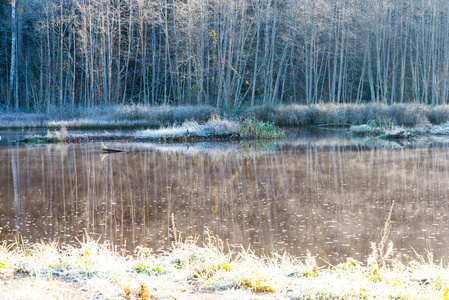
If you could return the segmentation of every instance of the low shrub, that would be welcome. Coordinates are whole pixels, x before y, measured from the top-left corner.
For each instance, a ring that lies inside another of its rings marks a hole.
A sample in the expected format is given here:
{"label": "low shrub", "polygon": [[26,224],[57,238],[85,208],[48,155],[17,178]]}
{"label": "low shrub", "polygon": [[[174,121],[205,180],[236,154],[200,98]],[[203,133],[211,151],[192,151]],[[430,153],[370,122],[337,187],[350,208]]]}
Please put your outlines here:
{"label": "low shrub", "polygon": [[389,105],[388,116],[392,119],[394,123],[398,125],[413,126],[427,119],[427,114],[428,110],[426,106],[422,105],[414,104],[395,104],[390,106]]}
{"label": "low shrub", "polygon": [[447,105],[438,105],[440,106],[435,106],[431,107],[428,111],[427,117],[429,121],[433,124],[440,124],[445,123],[449,121],[449,106]]}
{"label": "low shrub", "polygon": [[308,106],[300,105],[293,104],[288,106],[283,105],[277,108],[276,107],[275,116],[273,120],[274,123],[280,126],[306,126],[311,124],[311,119],[309,115],[309,110],[310,110]]}

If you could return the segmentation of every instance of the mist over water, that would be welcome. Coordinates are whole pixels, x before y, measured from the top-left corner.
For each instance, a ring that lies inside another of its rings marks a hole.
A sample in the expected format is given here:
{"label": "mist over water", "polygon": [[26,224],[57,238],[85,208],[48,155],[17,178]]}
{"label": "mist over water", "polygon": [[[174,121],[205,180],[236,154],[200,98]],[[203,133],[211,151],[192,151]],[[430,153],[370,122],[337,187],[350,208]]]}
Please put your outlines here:
{"label": "mist over water", "polygon": [[177,231],[184,237],[197,236],[201,242],[206,227],[232,248],[238,245],[249,247],[258,254],[283,251],[302,257],[309,252],[332,264],[344,261],[349,256],[363,260],[370,254],[370,242],[378,242],[393,200],[395,201],[390,238],[398,252],[414,256],[413,249],[423,255],[429,241],[436,260],[447,257],[449,226],[449,150],[447,144],[434,142],[412,144],[403,149],[391,146],[373,147],[367,142],[336,138],[315,138],[290,139],[281,145],[238,144],[163,145],[147,144],[110,144],[116,148],[123,148],[130,152],[104,155],[98,144],[46,145],[0,144],[0,235],[3,240],[31,242],[57,240],[61,243],[77,243],[86,231],[95,239],[108,240],[118,247],[132,251],[137,246],[152,247],[155,251],[169,248],[172,241],[172,213],[175,219]]}

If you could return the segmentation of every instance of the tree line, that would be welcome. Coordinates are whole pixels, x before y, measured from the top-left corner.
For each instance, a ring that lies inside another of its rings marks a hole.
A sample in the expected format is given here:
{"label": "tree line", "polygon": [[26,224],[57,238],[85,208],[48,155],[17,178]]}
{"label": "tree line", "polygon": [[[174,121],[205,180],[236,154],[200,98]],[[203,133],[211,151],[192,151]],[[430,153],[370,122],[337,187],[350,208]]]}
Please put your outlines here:
{"label": "tree line", "polygon": [[449,2],[445,0],[26,0],[0,0],[0,13],[2,19],[0,26],[0,108],[11,108],[27,110],[44,110],[52,106],[83,106],[128,104],[132,103],[148,105],[207,105],[230,108],[259,105],[378,102],[387,104],[410,102],[429,104],[444,104],[448,103],[449,63]]}

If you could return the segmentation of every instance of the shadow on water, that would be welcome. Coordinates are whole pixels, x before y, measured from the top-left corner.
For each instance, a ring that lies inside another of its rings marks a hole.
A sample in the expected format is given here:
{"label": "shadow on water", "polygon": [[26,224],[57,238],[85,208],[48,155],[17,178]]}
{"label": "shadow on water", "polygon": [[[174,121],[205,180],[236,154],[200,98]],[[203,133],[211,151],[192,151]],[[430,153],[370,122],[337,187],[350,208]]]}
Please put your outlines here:
{"label": "shadow on water", "polygon": [[409,145],[402,149],[370,145],[370,141],[349,139],[333,134],[325,137],[290,138],[283,143],[201,143],[196,145],[174,144],[110,144],[115,148],[125,149],[130,152],[104,155],[98,144],[60,145],[34,145],[4,144],[0,146],[0,216],[1,238],[10,241],[23,238],[25,242],[48,241],[56,239],[63,243],[76,243],[76,238],[80,239],[85,230],[93,236],[112,241],[117,246],[130,250],[139,245],[165,250],[171,243],[171,215],[175,214],[177,230],[184,236],[202,236],[205,226],[232,246],[241,244],[261,254],[273,251],[286,252],[302,257],[309,251],[331,263],[343,261],[348,255],[362,260],[370,253],[370,242],[379,241],[380,232],[393,200],[396,201],[390,238],[401,253],[413,255],[412,247],[422,254],[428,239],[433,247],[435,259],[442,258],[448,246],[449,176],[448,145],[444,143],[427,141]]}

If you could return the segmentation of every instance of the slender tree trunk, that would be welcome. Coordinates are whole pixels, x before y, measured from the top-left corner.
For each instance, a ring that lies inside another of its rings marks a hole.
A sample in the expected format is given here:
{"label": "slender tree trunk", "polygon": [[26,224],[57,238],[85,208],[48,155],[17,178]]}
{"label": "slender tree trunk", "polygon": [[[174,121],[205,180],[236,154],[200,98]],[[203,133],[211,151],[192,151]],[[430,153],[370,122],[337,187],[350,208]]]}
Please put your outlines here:
{"label": "slender tree trunk", "polygon": [[[11,35],[11,54],[10,75],[9,80],[8,103],[12,103],[14,85],[16,77],[16,55],[17,37],[17,33],[16,10],[16,4],[17,4],[16,0],[11,0],[11,28],[12,28]],[[18,99],[14,99],[14,107],[16,110],[19,108],[19,104]]]}
{"label": "slender tree trunk", "polygon": [[255,56],[254,69],[252,87],[251,103],[251,107],[253,107],[255,103],[255,97],[256,83],[258,71],[258,63],[259,51],[260,31],[260,11],[258,7],[258,14],[256,15],[257,19],[256,33],[256,37]]}
{"label": "slender tree trunk", "polygon": [[448,85],[448,80],[449,58],[449,4],[445,4],[447,5],[446,18],[446,22],[444,40],[444,48],[443,53],[444,57],[443,78],[443,83],[442,100],[442,104],[446,104],[447,103]]}

